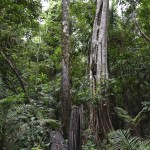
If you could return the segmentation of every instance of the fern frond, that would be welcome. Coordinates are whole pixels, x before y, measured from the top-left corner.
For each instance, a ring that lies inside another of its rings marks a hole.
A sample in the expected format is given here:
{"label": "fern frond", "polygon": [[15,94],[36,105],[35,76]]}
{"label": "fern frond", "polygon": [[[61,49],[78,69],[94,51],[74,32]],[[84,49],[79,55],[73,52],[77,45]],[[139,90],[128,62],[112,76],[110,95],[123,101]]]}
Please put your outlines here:
{"label": "fern frond", "polygon": [[25,98],[24,97],[24,93],[22,93],[18,95],[14,95],[1,99],[0,101],[0,105],[6,104],[10,104],[18,102],[24,102]]}
{"label": "fern frond", "polygon": [[141,120],[142,119],[142,115],[144,111],[143,108],[133,119],[129,114],[128,116],[128,112],[123,109],[119,107],[115,107],[115,110],[118,116],[124,120],[124,121],[133,125],[134,126],[136,126]]}
{"label": "fern frond", "polygon": [[129,113],[123,109],[119,107],[115,107],[115,110],[118,116],[124,120],[124,121],[129,123],[133,122],[133,120],[131,116],[127,114]]}
{"label": "fern frond", "polygon": [[137,147],[138,149],[140,139],[136,137],[131,137],[130,132],[129,130],[117,130],[116,132],[114,131],[110,133],[109,134],[108,136],[110,141],[115,148],[115,150],[137,150]]}

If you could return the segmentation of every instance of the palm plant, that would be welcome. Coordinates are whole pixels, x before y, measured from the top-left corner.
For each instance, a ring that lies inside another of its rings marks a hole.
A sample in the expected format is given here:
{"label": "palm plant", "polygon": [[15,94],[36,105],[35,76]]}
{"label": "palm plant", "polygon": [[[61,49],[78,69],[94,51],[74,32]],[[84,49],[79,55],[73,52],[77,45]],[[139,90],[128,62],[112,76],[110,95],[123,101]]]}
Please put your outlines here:
{"label": "palm plant", "polygon": [[129,130],[116,130],[118,131],[114,131],[110,133],[109,132],[108,138],[109,136],[109,140],[115,150],[149,150],[150,148],[150,141],[146,141],[139,139],[141,138],[136,137],[132,137]]}

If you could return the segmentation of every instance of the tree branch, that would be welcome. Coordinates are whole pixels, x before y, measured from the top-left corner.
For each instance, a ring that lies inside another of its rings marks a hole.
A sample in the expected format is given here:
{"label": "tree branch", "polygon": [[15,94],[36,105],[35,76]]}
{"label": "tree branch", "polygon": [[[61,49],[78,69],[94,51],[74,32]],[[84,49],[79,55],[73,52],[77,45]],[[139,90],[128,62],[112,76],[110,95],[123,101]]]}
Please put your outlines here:
{"label": "tree branch", "polygon": [[150,42],[150,38],[143,32],[137,20],[135,20],[135,24],[139,30],[140,32],[140,33],[144,39],[148,42]]}
{"label": "tree branch", "polygon": [[14,66],[13,64],[7,57],[3,52],[2,49],[0,52],[1,54],[5,60],[9,65],[12,70],[18,79],[21,87],[24,92],[26,96],[26,100],[27,98],[26,103],[27,103],[31,104],[28,94],[28,93],[24,85],[24,83],[22,79],[21,79],[17,70]]}

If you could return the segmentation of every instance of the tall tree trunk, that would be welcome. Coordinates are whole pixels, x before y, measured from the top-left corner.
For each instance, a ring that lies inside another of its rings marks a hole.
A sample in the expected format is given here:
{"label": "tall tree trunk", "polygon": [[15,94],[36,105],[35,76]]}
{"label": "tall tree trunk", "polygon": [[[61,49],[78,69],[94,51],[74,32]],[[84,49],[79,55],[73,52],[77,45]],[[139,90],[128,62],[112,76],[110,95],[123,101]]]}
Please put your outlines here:
{"label": "tall tree trunk", "polygon": [[[104,94],[105,95],[105,89],[100,91],[100,88],[97,87],[102,83],[105,83],[105,80],[108,79],[107,60],[107,32],[108,20],[109,0],[97,0],[97,5],[95,18],[93,28],[92,40],[90,58],[90,73],[91,89],[94,98],[96,95],[96,93]],[[112,127],[109,110],[109,105],[108,100],[106,100],[105,96],[103,98],[99,99],[95,106],[91,106],[90,113],[90,127],[93,132],[94,133],[96,142],[107,138],[107,134],[112,128]]]}
{"label": "tall tree trunk", "polygon": [[62,0],[62,128],[65,138],[67,138],[69,134],[69,126],[70,120],[71,108],[70,91],[70,87],[69,70],[69,52],[70,48],[69,35],[69,0]]}

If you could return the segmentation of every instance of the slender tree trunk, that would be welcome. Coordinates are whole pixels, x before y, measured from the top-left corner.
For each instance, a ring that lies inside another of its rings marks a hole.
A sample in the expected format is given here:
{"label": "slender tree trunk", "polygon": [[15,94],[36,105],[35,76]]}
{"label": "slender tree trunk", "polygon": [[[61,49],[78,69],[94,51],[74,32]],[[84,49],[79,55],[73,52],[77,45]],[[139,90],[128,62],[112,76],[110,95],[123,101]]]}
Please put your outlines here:
{"label": "slender tree trunk", "polygon": [[[93,97],[96,97],[96,93],[104,94],[105,95],[105,88],[103,91],[98,88],[102,82],[104,84],[106,79],[108,79],[107,59],[107,32],[108,20],[109,0],[97,0],[97,5],[95,18],[93,27],[92,42],[91,46],[90,63],[90,74],[91,90],[93,94]],[[112,127],[109,110],[109,105],[108,100],[106,100],[105,96],[103,98],[99,99],[96,105],[97,106],[91,106],[90,113],[90,127],[93,132],[94,133],[96,142],[107,138],[107,134],[112,128]]]}
{"label": "slender tree trunk", "polygon": [[69,35],[69,0],[62,0],[62,128],[65,138],[67,138],[69,134],[69,126],[70,120],[71,108],[70,91],[70,87],[69,70],[69,52],[70,48]]}

